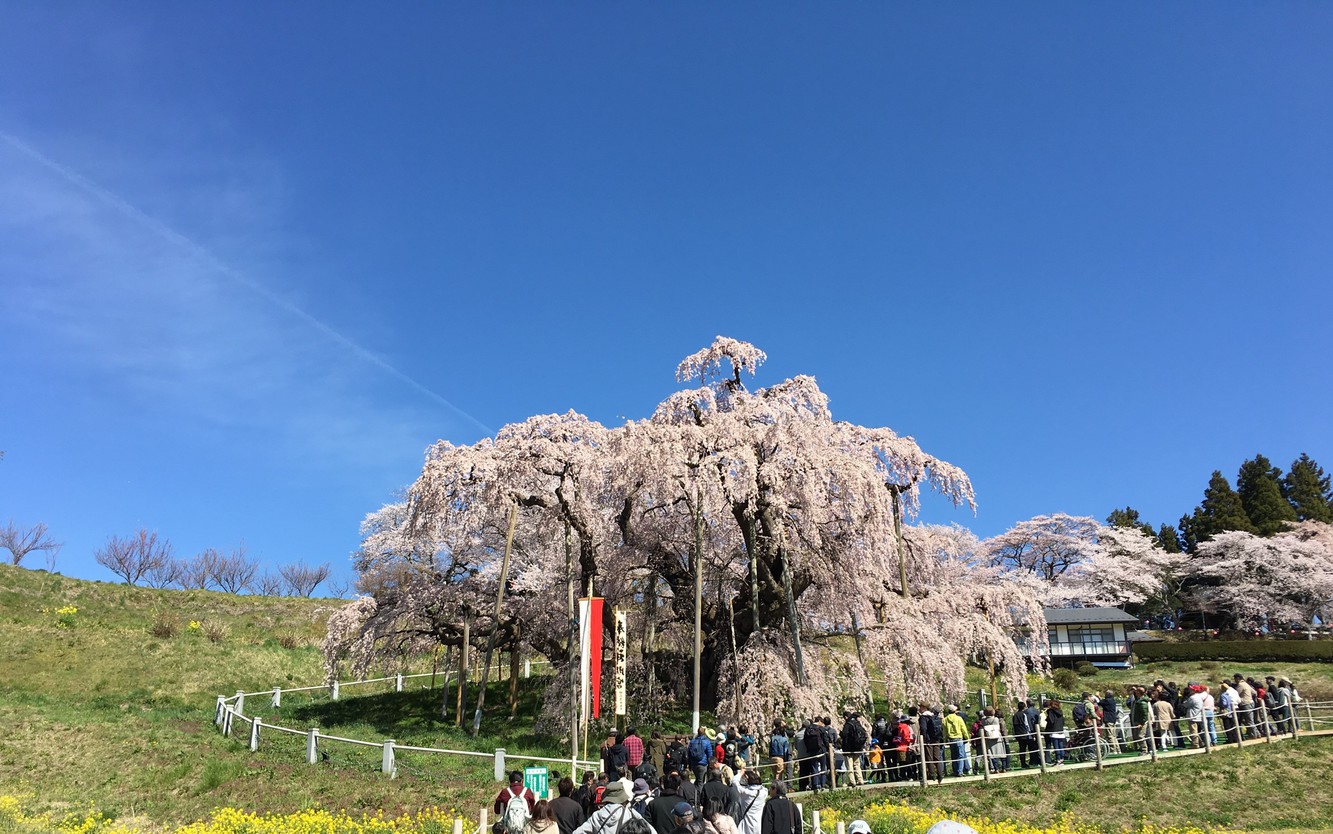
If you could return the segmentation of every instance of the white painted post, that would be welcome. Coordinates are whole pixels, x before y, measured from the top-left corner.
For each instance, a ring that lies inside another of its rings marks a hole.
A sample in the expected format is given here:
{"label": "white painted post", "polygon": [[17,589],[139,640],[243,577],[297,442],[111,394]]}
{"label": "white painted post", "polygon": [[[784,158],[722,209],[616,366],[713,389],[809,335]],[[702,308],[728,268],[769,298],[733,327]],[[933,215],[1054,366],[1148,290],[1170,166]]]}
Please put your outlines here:
{"label": "white painted post", "polygon": [[239,689],[236,694],[235,706],[234,708],[236,713],[244,715],[244,709],[245,693]]}
{"label": "white painted post", "polygon": [[308,764],[313,765],[318,763],[319,757],[317,743],[319,732],[317,728],[310,728],[307,733],[306,754],[306,759]]}
{"label": "white painted post", "polygon": [[812,829],[811,827],[812,834],[821,834],[821,811],[817,809],[812,812],[813,815],[812,820]]}
{"label": "white painted post", "polygon": [[464,834],[463,829],[463,822],[461,818],[454,819],[453,830],[452,834]]}
{"label": "white painted post", "polygon": [[259,717],[254,717],[252,721],[249,744],[249,748],[251,752],[257,752],[259,748],[261,720]]}
{"label": "white painted post", "polygon": [[280,687],[274,687],[271,699],[271,707],[275,709],[281,708],[281,699],[282,691]]}
{"label": "white painted post", "polygon": [[1095,711],[1092,712],[1093,728],[1093,744],[1095,756],[1095,769],[1099,771],[1103,769],[1103,762],[1101,748],[1101,737],[1102,727],[1099,721],[1097,720]]}
{"label": "white painted post", "polygon": [[396,771],[394,745],[394,740],[390,739],[383,742],[382,766],[382,773],[388,775],[392,778],[396,778]]}
{"label": "white painted post", "polygon": [[496,748],[494,756],[494,776],[496,781],[507,782],[507,775],[505,771],[505,748]]}
{"label": "white painted post", "polygon": [[1145,727],[1150,754],[1152,762],[1157,762],[1158,758],[1158,754],[1156,742],[1156,718],[1151,712],[1148,721]]}
{"label": "white painted post", "polygon": [[339,682],[335,680],[331,685],[331,700],[336,701],[340,699],[340,687]]}
{"label": "white painted post", "polygon": [[231,733],[234,713],[231,705],[227,705],[222,730],[224,737],[229,737]]}
{"label": "white painted post", "polygon": [[531,675],[531,659],[524,659],[524,671],[523,673],[524,679],[530,679]]}
{"label": "white painted post", "polygon": [[218,696],[215,714],[215,725],[219,727],[223,724],[225,713],[225,702],[226,700],[224,696]]}
{"label": "white painted post", "polygon": [[846,834],[846,823],[840,820],[835,823],[835,834]]}
{"label": "white painted post", "polygon": [[399,672],[396,676],[396,687],[395,692],[402,692],[404,688],[404,676]]}
{"label": "white painted post", "polygon": [[485,807],[483,807],[480,812],[479,819],[479,830],[480,834],[487,834],[490,828],[488,821],[489,810]]}
{"label": "white painted post", "polygon": [[796,806],[798,819],[800,819],[802,823],[802,828],[804,825],[803,803],[796,803]]}
{"label": "white painted post", "polygon": [[1309,699],[1304,701],[1307,713],[1307,718],[1310,731],[1314,732],[1316,729],[1315,721],[1313,717],[1311,705]]}

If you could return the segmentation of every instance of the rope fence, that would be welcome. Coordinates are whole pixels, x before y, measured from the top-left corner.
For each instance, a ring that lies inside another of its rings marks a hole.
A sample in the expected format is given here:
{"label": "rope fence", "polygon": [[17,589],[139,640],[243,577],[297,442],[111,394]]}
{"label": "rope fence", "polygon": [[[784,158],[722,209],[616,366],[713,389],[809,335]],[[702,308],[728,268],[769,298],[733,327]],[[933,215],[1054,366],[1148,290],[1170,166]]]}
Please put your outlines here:
{"label": "rope fence", "polygon": [[[237,691],[233,696],[217,696],[214,722],[224,737],[247,738],[251,753],[272,745],[284,754],[302,754],[306,763],[312,765],[322,762],[350,768],[375,768],[392,779],[397,777],[400,765],[405,765],[403,772],[445,778],[451,775],[443,769],[432,769],[429,763],[431,756],[469,757],[492,760],[496,781],[507,782],[508,761],[555,763],[571,765],[571,770],[599,768],[601,762],[510,753],[503,747],[489,752],[399,744],[393,739],[370,741],[323,733],[316,727],[300,729],[264,721],[256,715],[247,713],[247,703],[264,698],[272,709],[291,707],[293,694],[303,706],[322,702],[325,695],[328,701],[341,701],[345,690],[366,690],[357,694],[375,694],[379,692],[404,692],[411,680],[438,677],[437,673],[396,674],[395,675],[355,681],[334,681],[325,685],[262,690],[251,692]],[[409,753],[410,764],[401,756]],[[525,678],[531,668],[525,666]]]}

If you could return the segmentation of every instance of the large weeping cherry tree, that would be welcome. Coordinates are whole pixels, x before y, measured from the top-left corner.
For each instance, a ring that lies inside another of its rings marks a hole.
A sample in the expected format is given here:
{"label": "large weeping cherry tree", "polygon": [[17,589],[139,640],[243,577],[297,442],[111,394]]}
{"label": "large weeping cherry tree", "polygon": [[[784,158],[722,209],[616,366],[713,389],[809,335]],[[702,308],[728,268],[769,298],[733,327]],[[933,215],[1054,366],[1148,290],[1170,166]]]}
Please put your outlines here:
{"label": "large weeping cherry tree", "polygon": [[[926,489],[958,505],[975,506],[972,486],[963,470],[926,454],[909,436],[834,420],[815,379],[803,375],[751,392],[744,383],[767,359],[754,345],[721,337],[679,364],[677,379],[698,384],[667,397],[649,418],[609,429],[575,413],[533,417],[471,447],[437,443],[405,499],[368,516],[356,562],[363,595],[332,622],[325,652],[331,675],[345,658],[361,669],[410,646],[460,642],[460,611],[475,612],[473,636],[497,631],[500,645],[524,646],[550,659],[557,670],[545,698],[544,727],[553,730],[567,726],[572,645],[568,599],[591,588],[607,599],[605,628],[609,635],[614,607],[630,610],[632,699],[639,710],[655,707],[690,689],[693,667],[696,575],[700,576],[701,666],[704,706],[741,721],[831,712],[843,703],[865,704],[873,680],[899,703],[961,696],[967,661],[993,666],[1011,693],[1024,696],[1026,663],[1014,640],[1021,631],[1040,644],[1047,634],[1034,583],[1008,579],[977,554],[978,541],[963,529],[910,526]],[[497,624],[483,601],[495,594],[509,508],[519,512],[504,613]],[[856,652],[840,636],[855,631]]]}

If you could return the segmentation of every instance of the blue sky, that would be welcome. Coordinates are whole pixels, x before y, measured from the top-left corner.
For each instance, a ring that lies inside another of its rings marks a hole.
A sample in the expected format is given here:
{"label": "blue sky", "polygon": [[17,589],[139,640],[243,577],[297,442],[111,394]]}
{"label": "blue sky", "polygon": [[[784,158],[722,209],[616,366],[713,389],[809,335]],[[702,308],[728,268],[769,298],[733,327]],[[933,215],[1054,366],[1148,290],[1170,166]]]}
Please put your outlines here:
{"label": "blue sky", "polygon": [[1303,450],[1333,468],[1329,265],[1333,251],[1333,5],[1312,3],[1038,4],[652,4],[0,3],[0,361],[8,394],[0,413],[0,521],[45,522],[65,545],[56,566],[69,575],[110,579],[91,556],[109,535],[156,528],[182,555],[241,542],[269,563],[330,561],[345,576],[360,519],[414,479],[426,446],[438,437],[468,443],[531,414],[575,409],[607,424],[644,416],[673,389],[676,362],[724,333],[768,351],[758,385],[806,372],[818,378],[838,419],[893,428],[968,471],[979,491],[977,516],[931,501],[924,515],[991,535],[1035,514],[1059,511],[1100,516],[1129,502],[1155,523],[1174,521],[1198,503],[1210,472],[1262,452],[1284,467]]}

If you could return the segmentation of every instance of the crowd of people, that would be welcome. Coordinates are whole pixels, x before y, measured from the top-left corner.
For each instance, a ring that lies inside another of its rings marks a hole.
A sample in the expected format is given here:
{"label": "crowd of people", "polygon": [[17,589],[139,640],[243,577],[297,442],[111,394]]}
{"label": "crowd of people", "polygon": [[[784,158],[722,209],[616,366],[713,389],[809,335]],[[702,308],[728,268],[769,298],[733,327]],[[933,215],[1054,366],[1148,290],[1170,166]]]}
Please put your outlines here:
{"label": "crowd of people", "polygon": [[821,790],[870,782],[934,780],[1021,768],[1046,767],[1121,752],[1148,754],[1161,750],[1218,744],[1220,735],[1228,742],[1294,731],[1299,693],[1291,680],[1270,676],[1263,682],[1237,674],[1215,685],[1156,681],[1150,686],[1131,686],[1126,695],[1085,693],[1076,701],[1017,699],[1008,715],[990,704],[969,715],[957,705],[919,704],[868,719],[849,706],[838,726],[830,716],[814,717],[794,726],[778,718],[766,734],[757,735],[746,726],[699,727],[692,737],[651,732],[646,739],[634,728],[607,738],[600,748],[601,772],[586,771],[580,783],[553,773],[559,796],[548,801],[524,788],[521,770],[495,799],[495,834],[802,834],[802,823],[787,790]]}

